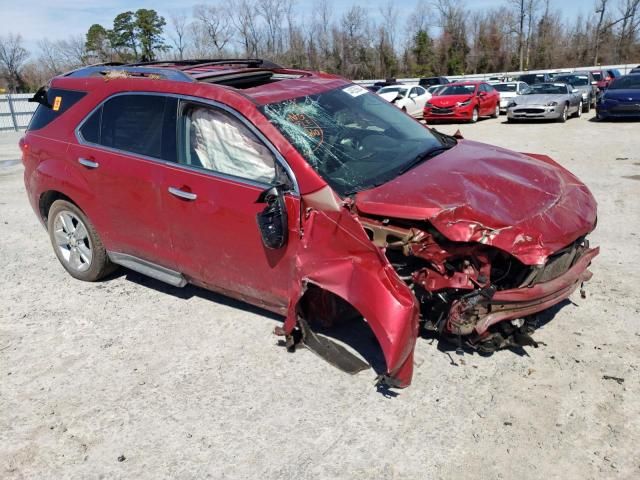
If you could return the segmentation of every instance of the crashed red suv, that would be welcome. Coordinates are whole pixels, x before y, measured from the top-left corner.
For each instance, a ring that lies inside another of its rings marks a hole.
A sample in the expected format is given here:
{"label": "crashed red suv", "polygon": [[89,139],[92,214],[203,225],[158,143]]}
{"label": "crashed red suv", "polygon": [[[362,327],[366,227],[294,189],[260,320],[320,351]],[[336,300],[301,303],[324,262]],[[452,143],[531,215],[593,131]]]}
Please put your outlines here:
{"label": "crashed red suv", "polygon": [[414,345],[421,327],[484,352],[530,340],[525,319],[565,299],[591,275],[587,268],[599,249],[590,248],[586,237],[596,225],[596,204],[588,189],[574,176],[545,155],[523,154],[449,136],[426,128],[374,94],[337,76],[283,68],[257,59],[92,66],[57,77],[33,97],[40,104],[21,144],[25,168],[24,179],[33,209],[49,233],[54,252],[66,270],[75,278],[95,282],[119,264],[176,286],[191,283],[235,297],[287,316],[278,332],[290,347],[302,343],[345,370],[355,372],[368,365],[317,331],[363,317],[377,339],[386,363],[379,380],[389,386],[406,387],[412,378]]}

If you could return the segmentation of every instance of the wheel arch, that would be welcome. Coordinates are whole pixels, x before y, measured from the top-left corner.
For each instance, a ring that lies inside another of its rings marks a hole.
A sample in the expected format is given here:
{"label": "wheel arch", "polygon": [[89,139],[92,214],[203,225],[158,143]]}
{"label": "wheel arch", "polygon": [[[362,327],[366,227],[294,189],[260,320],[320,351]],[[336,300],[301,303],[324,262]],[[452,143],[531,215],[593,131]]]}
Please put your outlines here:
{"label": "wheel arch", "polygon": [[52,205],[55,201],[60,200],[64,200],[69,202],[73,204],[82,211],[86,214],[82,208],[77,202],[67,195],[59,191],[55,190],[47,190],[40,195],[38,202],[38,209],[42,220],[46,225],[48,221],[48,215]]}

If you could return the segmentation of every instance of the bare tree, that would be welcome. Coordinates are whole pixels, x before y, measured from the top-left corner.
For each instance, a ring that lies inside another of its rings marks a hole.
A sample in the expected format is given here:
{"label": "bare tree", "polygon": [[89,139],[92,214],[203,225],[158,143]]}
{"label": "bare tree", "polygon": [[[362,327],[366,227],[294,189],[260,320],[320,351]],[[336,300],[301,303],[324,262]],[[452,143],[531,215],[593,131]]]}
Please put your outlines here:
{"label": "bare tree", "polygon": [[24,84],[21,75],[21,71],[30,53],[22,45],[23,41],[21,35],[9,33],[6,37],[0,37],[0,74],[6,79],[9,91],[14,93],[24,88]]}
{"label": "bare tree", "polygon": [[172,11],[169,16],[169,24],[172,30],[168,35],[176,50],[178,59],[183,61],[188,32],[188,17],[184,11]]}
{"label": "bare tree", "polygon": [[258,23],[259,15],[256,0],[233,0],[231,4],[231,21],[237,33],[246,57],[259,57],[259,48],[261,41],[261,32]]}
{"label": "bare tree", "polygon": [[265,23],[266,31],[266,52],[272,55],[277,55],[283,52],[283,24],[288,11],[290,11],[292,0],[257,0],[257,10]]}
{"label": "bare tree", "polygon": [[229,9],[224,6],[212,5],[201,5],[194,6],[194,17],[201,26],[201,31],[205,32],[211,45],[218,55],[223,53],[226,47],[232,39],[233,34],[230,21]]}
{"label": "bare tree", "polygon": [[594,49],[594,59],[593,61],[594,65],[598,65],[599,56],[600,40],[601,35],[603,30],[602,26],[605,18],[608,0],[598,0],[595,12],[599,14],[598,21],[596,28],[595,36]]}
{"label": "bare tree", "polygon": [[625,0],[620,6],[620,12],[622,20],[616,51],[617,61],[631,61],[631,48],[637,34],[638,28],[640,25],[640,16],[638,13],[640,6],[640,0]]}

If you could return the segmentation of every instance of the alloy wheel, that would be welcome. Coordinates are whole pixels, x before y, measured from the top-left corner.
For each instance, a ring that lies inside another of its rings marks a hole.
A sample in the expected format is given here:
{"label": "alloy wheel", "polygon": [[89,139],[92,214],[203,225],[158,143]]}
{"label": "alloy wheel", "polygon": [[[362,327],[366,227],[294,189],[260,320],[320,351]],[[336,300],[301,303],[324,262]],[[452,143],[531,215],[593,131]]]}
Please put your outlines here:
{"label": "alloy wheel", "polygon": [[58,213],[54,219],[54,238],[62,259],[68,267],[79,272],[87,271],[90,268],[93,256],[92,246],[87,229],[82,220],[72,212],[67,210],[63,210]]}

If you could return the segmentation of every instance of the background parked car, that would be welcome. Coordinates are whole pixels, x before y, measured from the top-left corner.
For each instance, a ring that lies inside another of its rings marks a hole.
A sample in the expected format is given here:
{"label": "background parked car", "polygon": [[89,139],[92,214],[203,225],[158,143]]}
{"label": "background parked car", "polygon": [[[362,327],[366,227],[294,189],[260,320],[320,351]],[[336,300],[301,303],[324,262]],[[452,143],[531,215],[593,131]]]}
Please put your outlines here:
{"label": "background parked car", "polygon": [[601,94],[604,91],[614,79],[620,77],[621,73],[615,69],[611,69],[609,70],[592,70],[591,73],[597,83],[595,83]]}
{"label": "background parked car", "polygon": [[436,96],[441,90],[445,88],[446,85],[436,85],[429,87],[426,89],[429,94],[431,94],[431,96]]}
{"label": "background parked car", "polygon": [[491,85],[499,92],[500,98],[500,113],[506,113],[509,102],[515,97],[524,93],[528,87],[526,83],[519,81],[513,82],[504,82]]}
{"label": "background parked car", "polygon": [[640,118],[640,71],[636,74],[631,74],[618,78],[613,81],[602,95],[596,107],[596,115],[599,120],[605,120],[611,118]]}
{"label": "background parked car", "polygon": [[437,85],[445,85],[450,83],[450,81],[445,77],[440,76],[436,77],[431,77],[423,78],[419,80],[419,85],[423,87],[425,87]]}
{"label": "background parked car", "polygon": [[598,95],[598,89],[594,78],[589,71],[581,71],[570,74],[556,76],[554,80],[556,82],[571,84],[576,89],[578,89],[582,95],[583,105],[582,112],[586,113],[590,111],[591,107],[595,108]]}
{"label": "background parked car", "polygon": [[485,82],[458,82],[447,85],[426,103],[424,111],[424,117],[426,121],[449,120],[465,120],[475,122],[482,116],[490,116],[496,119],[499,115],[499,93],[491,86]]}
{"label": "background parked car", "polygon": [[570,116],[580,117],[582,113],[582,98],[581,93],[570,85],[563,83],[544,83],[542,84],[532,85],[524,94],[513,99],[508,107],[507,114],[509,122],[522,119],[543,120],[556,120],[564,123]]}
{"label": "background parked car", "polygon": [[525,83],[529,85],[532,85],[540,83],[547,83],[552,81],[552,76],[547,73],[539,73],[535,74],[524,74],[519,76],[517,80]]}
{"label": "background parked car", "polygon": [[383,87],[376,93],[386,100],[396,105],[396,106],[410,115],[417,118],[422,118],[425,104],[431,96],[423,87],[419,86],[397,85]]}

